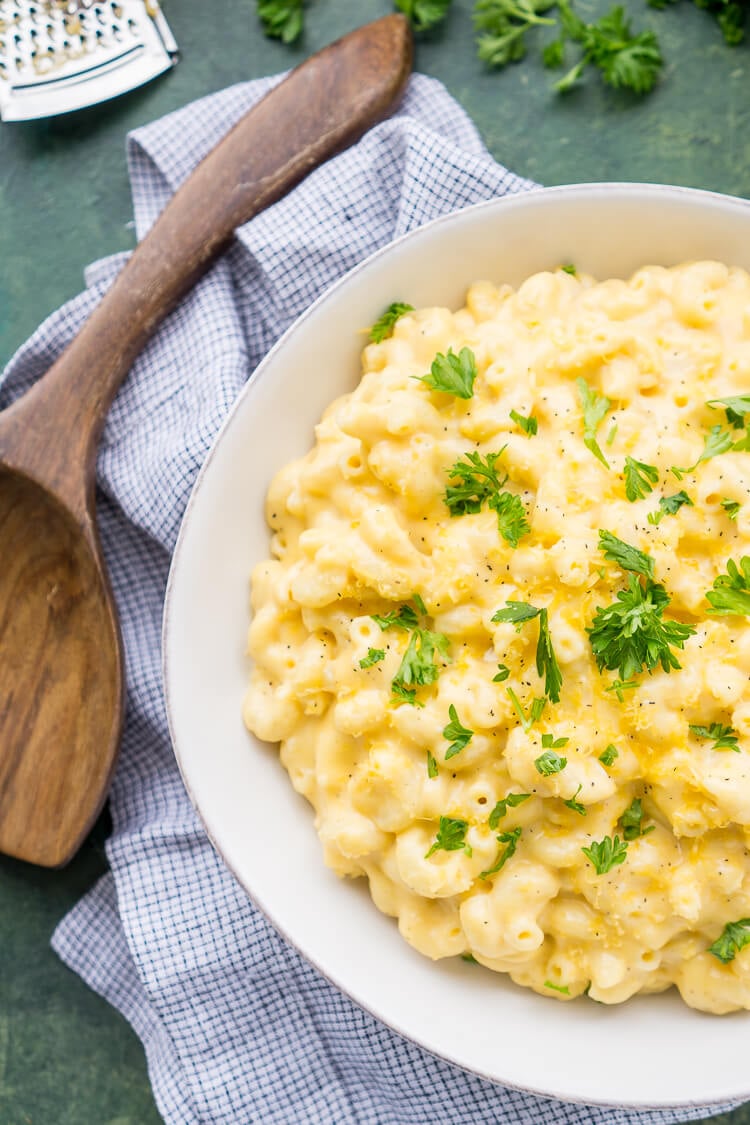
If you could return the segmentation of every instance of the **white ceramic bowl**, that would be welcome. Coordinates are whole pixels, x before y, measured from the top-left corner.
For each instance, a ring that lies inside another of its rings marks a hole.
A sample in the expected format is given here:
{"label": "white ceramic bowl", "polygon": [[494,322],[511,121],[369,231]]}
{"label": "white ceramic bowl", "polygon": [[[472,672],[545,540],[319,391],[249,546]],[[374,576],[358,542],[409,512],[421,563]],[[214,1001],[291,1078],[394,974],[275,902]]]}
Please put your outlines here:
{"label": "white ceramic bowl", "polygon": [[462,1067],[505,1084],[569,1100],[646,1107],[750,1098],[750,1013],[716,1018],[687,1009],[674,991],[612,1007],[581,1001],[563,1005],[517,987],[503,977],[454,959],[433,963],[415,952],[371,902],[363,881],[341,881],[324,866],[310,807],[294,791],[272,748],[249,736],[241,720],[241,705],[247,679],[248,576],[253,565],[268,554],[269,535],[263,517],[265,492],[274,472],[312,446],[314,424],[330,400],[356,386],[362,333],[394,298],[418,306],[460,306],[468,283],[481,278],[518,284],[531,273],[569,261],[600,278],[626,277],[639,266],[711,258],[750,269],[750,203],[685,189],[640,185],[589,185],[545,190],[486,203],[443,218],[395,242],[350,272],[301,317],[269,354],[239,398],[201,472],[187,510],[170,573],[164,623],[164,671],[171,733],[184,782],[217,850],[256,903],[284,936],[337,986],[395,1030]]}

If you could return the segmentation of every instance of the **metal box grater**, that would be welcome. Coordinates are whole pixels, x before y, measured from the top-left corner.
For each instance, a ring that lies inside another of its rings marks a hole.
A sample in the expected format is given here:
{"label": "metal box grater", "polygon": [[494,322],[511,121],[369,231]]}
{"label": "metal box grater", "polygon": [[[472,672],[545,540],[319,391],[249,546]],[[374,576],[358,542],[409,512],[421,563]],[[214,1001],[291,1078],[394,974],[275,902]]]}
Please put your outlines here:
{"label": "metal box grater", "polygon": [[0,118],[5,121],[24,121],[61,114],[110,99],[147,82],[170,68],[177,60],[177,45],[156,0],[0,0]]}

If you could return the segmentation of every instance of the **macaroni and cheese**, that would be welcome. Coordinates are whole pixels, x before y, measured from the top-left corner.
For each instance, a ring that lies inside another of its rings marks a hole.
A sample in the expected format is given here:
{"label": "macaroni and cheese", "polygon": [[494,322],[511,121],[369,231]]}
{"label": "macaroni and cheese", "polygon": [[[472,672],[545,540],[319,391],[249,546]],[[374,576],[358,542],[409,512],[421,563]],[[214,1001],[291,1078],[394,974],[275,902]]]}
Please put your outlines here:
{"label": "macaroni and cheese", "polygon": [[464,956],[562,1002],[583,994],[607,1004],[676,985],[688,1005],[720,1014],[750,1003],[750,558],[750,275],[714,262],[699,262],[598,283],[569,266],[535,275],[518,287],[473,284],[460,311],[394,305],[374,328],[357,389],[331,404],[317,427],[315,448],[275,476],[266,501],[274,557],[256,567],[252,580],[251,681],[244,704],[244,722],[262,740],[276,741],[293,784],[313,805],[326,863],[342,876],[366,876],[376,906],[397,919],[402,936],[429,958]]}

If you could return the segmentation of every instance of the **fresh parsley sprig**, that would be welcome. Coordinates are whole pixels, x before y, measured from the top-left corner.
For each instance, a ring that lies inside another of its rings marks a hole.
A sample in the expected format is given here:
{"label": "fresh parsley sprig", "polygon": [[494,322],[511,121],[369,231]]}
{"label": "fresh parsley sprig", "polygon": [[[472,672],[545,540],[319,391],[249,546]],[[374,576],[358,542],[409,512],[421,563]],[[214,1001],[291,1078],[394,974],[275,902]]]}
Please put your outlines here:
{"label": "fresh parsley sprig", "polygon": [[622,814],[619,822],[623,832],[623,836],[626,841],[631,841],[647,834],[653,831],[655,826],[652,825],[644,829],[642,826],[642,821],[644,814],[642,807],[642,803],[640,798],[635,798],[628,807]]}
{"label": "fresh parsley sprig", "polygon": [[536,653],[536,665],[538,674],[545,678],[545,692],[553,703],[559,702],[562,682],[562,674],[554,651],[549,626],[547,609],[535,607],[529,604],[511,600],[506,603],[506,608],[498,611],[491,618],[492,622],[509,622],[515,624],[518,632],[523,623],[539,617],[539,634]]}
{"label": "fresh parsley sprig", "polygon": [[370,342],[380,343],[391,336],[396,322],[406,313],[414,311],[414,307],[408,303],[400,302],[392,302],[370,329],[369,336]]}
{"label": "fresh parsley sprig", "polygon": [[451,482],[446,489],[444,500],[452,516],[474,514],[480,511],[484,503],[497,514],[499,534],[515,549],[521,538],[531,530],[526,510],[520,497],[502,488],[508,479],[507,474],[500,478],[496,465],[505,448],[483,456],[476,452],[468,453],[447,471]]}
{"label": "fresh parsley sprig", "polygon": [[689,730],[694,736],[702,740],[713,740],[712,750],[728,749],[738,753],[741,751],[738,742],[738,733],[732,726],[718,723],[713,723],[709,726],[694,724],[689,724]]}
{"label": "fresh parsley sprig", "polygon": [[509,794],[504,798],[498,801],[490,814],[488,821],[489,826],[492,830],[496,829],[501,819],[505,817],[509,808],[515,808],[530,798],[531,794],[525,793]]}
{"label": "fresh parsley sprig", "polygon": [[385,650],[370,647],[369,646],[367,656],[359,660],[359,665],[361,669],[366,669],[384,660],[385,656]]}
{"label": "fresh parsley sprig", "polygon": [[607,530],[599,530],[599,548],[604,554],[605,559],[616,563],[622,570],[642,575],[648,578],[652,578],[654,573],[654,563],[652,558],[644,552],[623,541]]}
{"label": "fresh parsley sprig", "polygon": [[508,832],[497,834],[497,841],[506,846],[499,853],[492,867],[480,873],[479,878],[484,879],[500,871],[505,864],[515,853],[518,841],[522,833],[522,827],[517,827]]}
{"label": "fresh parsley sprig", "polygon": [[449,639],[443,634],[417,627],[412,632],[401,662],[392,683],[392,688],[397,698],[413,702],[416,687],[433,684],[438,678],[440,669],[438,658],[447,656],[449,649]]}
{"label": "fresh parsley sprig", "polygon": [[431,389],[466,400],[473,397],[475,380],[478,374],[475,355],[469,347],[462,347],[457,356],[450,347],[447,354],[438,353],[432,363],[430,372],[423,376],[415,377]]}
{"label": "fresh parsley sprig", "polygon": [[544,19],[541,14],[555,7],[555,0],[477,0],[474,9],[474,22],[476,30],[481,33],[477,41],[477,50],[479,58],[490,66],[499,68],[524,57],[526,51],[525,36],[532,27],[554,24],[554,19]]}
{"label": "fresh parsley sprig", "polygon": [[584,444],[605,467],[609,469],[609,463],[603,453],[596,439],[598,429],[611,406],[610,400],[592,389],[583,377],[578,377],[575,381],[583,413]]}
{"label": "fresh parsley sprig", "polygon": [[740,559],[739,568],[732,558],[727,561],[727,573],[720,575],[714,580],[712,590],[707,592],[706,597],[711,606],[707,613],[719,616],[750,616],[750,557],[745,556]]}
{"label": "fresh parsley sprig", "polygon": [[411,25],[416,32],[421,33],[431,30],[445,20],[451,6],[452,0],[395,0],[395,7],[400,11],[405,14]]}
{"label": "fresh parsley sprig", "polygon": [[750,918],[743,918],[725,925],[721,935],[709,947],[708,951],[724,963],[730,963],[740,951],[750,943]]}
{"label": "fresh parsley sprig", "polygon": [[599,670],[617,670],[621,681],[618,692],[629,686],[633,678],[645,668],[650,672],[659,664],[666,673],[681,667],[672,648],[683,649],[686,640],[696,632],[695,627],[677,621],[664,619],[663,612],[669,604],[669,598],[663,586],[649,578],[642,584],[636,574],[630,574],[627,589],[617,592],[615,602],[605,607],[597,607],[593,623],[586,629]]}
{"label": "fresh parsley sprig", "polygon": [[626,492],[627,499],[631,502],[641,499],[652,492],[654,487],[658,482],[658,469],[654,466],[636,460],[630,456],[626,456],[624,469]]}
{"label": "fresh parsley sprig", "polygon": [[722,425],[714,425],[704,439],[704,448],[701,454],[693,465],[689,467],[680,467],[672,466],[670,470],[678,480],[682,480],[684,475],[694,472],[700,464],[730,450],[733,445],[733,438],[730,431],[723,430]]}
{"label": "fresh parsley sprig", "polygon": [[634,35],[622,5],[615,6],[594,23],[586,23],[577,16],[568,0],[557,0],[562,30],[558,50],[544,58],[545,65],[555,67],[564,63],[564,42],[566,38],[578,44],[582,51],[581,57],[554,87],[559,92],[567,92],[578,82],[588,65],[597,67],[605,83],[615,88],[628,89],[637,94],[645,94],[652,90],[659,76],[663,62],[656,35],[650,29]]}
{"label": "fresh parsley sprig", "polygon": [[452,703],[449,707],[449,722],[443,730],[443,737],[451,743],[445,754],[445,760],[447,761],[459,754],[470,742],[475,732],[463,726],[460,720],[455,706]]}
{"label": "fresh parsley sprig", "polygon": [[600,841],[593,841],[591,845],[581,849],[586,857],[590,860],[599,875],[608,873],[613,867],[622,864],[626,859],[628,844],[616,835],[612,837],[606,836]]}
{"label": "fresh parsley sprig", "polygon": [[438,828],[435,840],[424,857],[429,859],[437,850],[454,851],[462,850],[470,858],[472,854],[472,848],[466,841],[465,837],[469,826],[465,819],[440,816]]}
{"label": "fresh parsley sprig", "polygon": [[305,0],[258,0],[257,13],[265,35],[270,38],[276,38],[289,45],[295,42],[302,33],[304,22],[303,8]]}
{"label": "fresh parsley sprig", "polygon": [[683,505],[694,506],[693,502],[684,490],[681,490],[676,493],[665,497],[660,498],[657,511],[649,513],[647,517],[649,524],[657,526],[665,516],[676,514]]}

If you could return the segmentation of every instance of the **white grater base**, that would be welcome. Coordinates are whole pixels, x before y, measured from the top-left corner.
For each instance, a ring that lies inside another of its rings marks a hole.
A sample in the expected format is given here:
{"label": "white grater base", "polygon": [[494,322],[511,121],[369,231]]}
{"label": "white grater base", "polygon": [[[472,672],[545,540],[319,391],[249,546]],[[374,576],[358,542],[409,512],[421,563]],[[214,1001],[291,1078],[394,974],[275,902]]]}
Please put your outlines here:
{"label": "white grater base", "polygon": [[0,118],[5,121],[24,121],[66,113],[113,98],[148,82],[171,67],[177,60],[177,46],[157,2],[147,0],[0,0]]}

